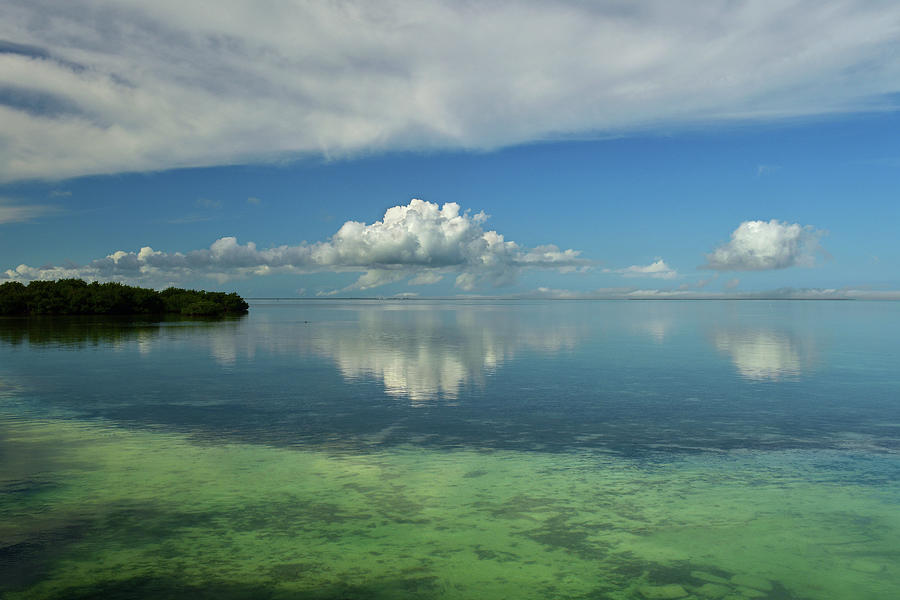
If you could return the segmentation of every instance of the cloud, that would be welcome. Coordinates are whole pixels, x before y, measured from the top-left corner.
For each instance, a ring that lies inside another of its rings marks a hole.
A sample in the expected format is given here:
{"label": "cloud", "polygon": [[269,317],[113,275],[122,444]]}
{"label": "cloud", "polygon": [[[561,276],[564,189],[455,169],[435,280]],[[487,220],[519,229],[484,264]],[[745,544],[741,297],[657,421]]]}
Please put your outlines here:
{"label": "cloud", "polygon": [[574,250],[562,250],[552,245],[524,248],[495,231],[482,229],[487,217],[484,213],[463,212],[457,203],[436,204],[413,198],[409,204],[389,208],[382,219],[371,224],[348,220],[327,242],[260,249],[252,241],[241,245],[235,237],[221,237],[208,248],[184,253],[164,253],[145,246],[136,252],[118,251],[83,266],[36,268],[24,265],[6,271],[0,278],[23,280],[81,277],[93,280],[115,279],[150,282],[195,279],[208,276],[223,282],[231,278],[280,272],[303,273],[326,270],[364,272],[355,282],[341,291],[369,289],[411,277],[414,284],[436,283],[447,273],[458,273],[456,285],[467,291],[484,284],[498,286],[511,284],[522,269],[543,269],[570,270],[591,265]]}
{"label": "cloud", "polygon": [[195,200],[194,204],[197,208],[201,209],[200,212],[195,212],[166,220],[168,224],[181,225],[212,221],[219,219],[214,213],[222,209],[223,205],[222,200],[216,200],[205,197],[200,197]]}
{"label": "cloud", "polygon": [[612,271],[621,274],[626,277],[646,277],[662,279],[673,279],[678,277],[677,271],[666,264],[663,259],[657,258],[654,263],[644,266],[633,265],[626,268]]}
{"label": "cloud", "polygon": [[780,171],[782,167],[780,165],[758,164],[756,171],[756,176],[759,178]]}
{"label": "cloud", "polygon": [[412,285],[428,285],[436,283],[443,279],[443,275],[435,272],[422,272],[417,275],[408,282]]}
{"label": "cloud", "polygon": [[695,283],[696,288],[701,289],[705,288],[706,286],[715,281],[719,278],[720,273],[715,273],[711,276],[700,280]]}
{"label": "cloud", "polygon": [[9,199],[0,198],[0,225],[10,223],[30,221],[42,216],[53,213],[58,211],[57,207],[41,205],[25,205]]}
{"label": "cloud", "polygon": [[222,202],[219,200],[215,200],[203,197],[197,199],[195,203],[198,207],[202,208],[213,209],[222,209]]}
{"label": "cloud", "polygon": [[354,154],[405,149],[486,149],[568,136],[603,136],[739,120],[764,120],[894,108],[892,95],[900,91],[900,61],[896,61],[900,4],[802,0],[783,4],[723,0],[700,3],[544,2],[417,0],[277,3],[262,10],[251,0],[183,3],[172,0],[125,4],[112,0],[7,0],[0,5],[0,143],[4,147],[0,181],[281,160],[302,156],[342,157]]}
{"label": "cloud", "polygon": [[189,224],[201,222],[211,221],[216,219],[216,217],[198,214],[191,214],[180,217],[173,218],[166,221],[167,223],[176,225]]}
{"label": "cloud", "polygon": [[754,271],[782,269],[794,266],[812,266],[815,262],[815,253],[821,250],[818,239],[825,233],[810,226],[802,226],[796,223],[790,224],[774,220],[768,221],[745,221],[732,233],[730,241],[706,255],[707,263],[699,268],[723,271]]}
{"label": "cloud", "polygon": [[787,287],[770,290],[739,292],[734,290],[719,292],[708,292],[678,288],[665,290],[630,288],[604,288],[586,291],[577,291],[560,289],[540,288],[528,293],[515,295],[515,297],[530,298],[602,300],[620,300],[624,299],[643,300],[708,300],[712,299],[725,300],[900,300],[900,290],[879,290],[844,288],[795,288]]}

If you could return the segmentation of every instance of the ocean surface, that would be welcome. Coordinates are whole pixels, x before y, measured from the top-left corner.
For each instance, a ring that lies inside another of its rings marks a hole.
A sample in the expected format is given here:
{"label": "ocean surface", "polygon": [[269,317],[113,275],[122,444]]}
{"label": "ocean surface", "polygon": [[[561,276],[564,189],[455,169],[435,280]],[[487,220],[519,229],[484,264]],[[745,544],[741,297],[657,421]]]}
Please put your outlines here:
{"label": "ocean surface", "polygon": [[900,590],[900,303],[804,301],[308,301],[255,301],[247,317],[223,321],[48,318],[0,319],[0,597],[11,600],[104,598],[277,599],[737,599],[896,600]]}

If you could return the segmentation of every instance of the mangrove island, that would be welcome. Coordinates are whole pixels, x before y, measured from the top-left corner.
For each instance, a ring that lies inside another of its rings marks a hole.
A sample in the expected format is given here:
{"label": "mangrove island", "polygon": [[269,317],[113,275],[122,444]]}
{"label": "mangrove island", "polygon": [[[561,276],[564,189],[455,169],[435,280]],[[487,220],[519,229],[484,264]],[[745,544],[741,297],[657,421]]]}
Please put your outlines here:
{"label": "mangrove island", "polygon": [[63,279],[56,281],[32,281],[27,285],[14,281],[0,284],[0,315],[9,316],[52,315],[152,315],[175,314],[195,316],[219,316],[227,314],[245,314],[248,310],[249,304],[236,293],[199,291],[170,287],[162,291],[131,286],[115,282],[100,283],[96,282],[88,283],[80,279]]}

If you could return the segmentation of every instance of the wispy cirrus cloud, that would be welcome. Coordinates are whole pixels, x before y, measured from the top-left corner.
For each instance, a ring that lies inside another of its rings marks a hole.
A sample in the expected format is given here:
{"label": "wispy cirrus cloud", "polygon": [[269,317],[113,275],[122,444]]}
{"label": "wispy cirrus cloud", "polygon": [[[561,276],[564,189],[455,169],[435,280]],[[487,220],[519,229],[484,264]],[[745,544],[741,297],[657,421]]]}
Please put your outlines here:
{"label": "wispy cirrus cloud", "polygon": [[235,237],[221,237],[208,248],[182,253],[166,253],[146,246],[137,251],[117,251],[83,266],[18,267],[7,270],[0,278],[26,280],[78,277],[102,280],[111,279],[148,282],[194,280],[200,277],[209,277],[224,281],[232,278],[281,272],[306,273],[316,271],[365,272],[345,290],[365,290],[410,277],[415,285],[434,283],[453,273],[457,288],[469,291],[483,285],[500,286],[513,283],[520,271],[527,269],[552,269],[566,271],[590,266],[591,262],[574,250],[561,250],[553,245],[525,248],[482,226],[488,217],[482,212],[471,214],[455,203],[438,204],[414,199],[407,204],[389,208],[382,219],[370,224],[347,220],[329,240],[315,243],[260,249],[252,241],[241,245]]}
{"label": "wispy cirrus cloud", "polygon": [[216,200],[205,197],[200,197],[195,202],[196,206],[201,208],[208,209],[213,209],[217,210],[222,208],[223,205],[221,200]]}
{"label": "wispy cirrus cloud", "polygon": [[18,201],[4,198],[0,198],[0,225],[10,223],[31,221],[40,217],[60,211],[56,206],[42,205],[24,204]]}
{"label": "wispy cirrus cloud", "polygon": [[706,2],[513,2],[463,3],[444,0],[297,2],[260,6],[248,0],[124,3],[113,0],[7,0],[0,7],[0,142],[4,148],[0,181],[277,160],[299,156],[339,157],[361,152],[440,148],[486,149],[565,136],[619,135],[651,129],[893,108],[892,94],[900,93],[900,62],[894,58],[900,45],[900,4],[803,0],[787,3],[721,0]]}
{"label": "wispy cirrus cloud", "polygon": [[781,170],[782,167],[779,165],[765,164],[758,164],[756,170],[756,174],[757,178],[773,174]]}
{"label": "wispy cirrus cloud", "polygon": [[774,220],[768,221],[744,221],[732,232],[730,240],[706,255],[707,263],[699,268],[723,271],[756,271],[782,269],[795,266],[812,266],[815,262],[815,254],[822,250],[819,241],[825,232],[808,225],[804,226],[796,223],[791,224]]}

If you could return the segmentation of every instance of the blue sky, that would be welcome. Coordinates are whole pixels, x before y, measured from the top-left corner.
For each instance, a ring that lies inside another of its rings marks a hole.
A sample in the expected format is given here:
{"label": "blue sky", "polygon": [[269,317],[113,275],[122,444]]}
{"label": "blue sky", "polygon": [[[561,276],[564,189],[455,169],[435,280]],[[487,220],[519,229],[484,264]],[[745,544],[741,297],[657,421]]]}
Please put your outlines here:
{"label": "blue sky", "polygon": [[0,281],[68,276],[237,291],[249,296],[515,295],[561,297],[688,297],[786,294],[801,297],[899,297],[900,88],[900,9],[889,3],[797,3],[775,8],[752,3],[662,4],[498,3],[483,7],[439,2],[329,5],[217,3],[223,14],[164,1],[149,7],[98,2],[65,4],[7,1],[0,11]]}

